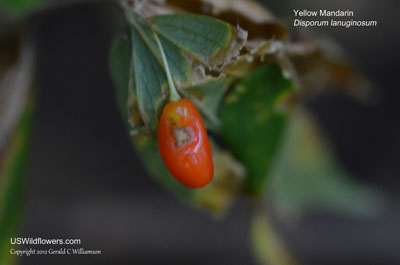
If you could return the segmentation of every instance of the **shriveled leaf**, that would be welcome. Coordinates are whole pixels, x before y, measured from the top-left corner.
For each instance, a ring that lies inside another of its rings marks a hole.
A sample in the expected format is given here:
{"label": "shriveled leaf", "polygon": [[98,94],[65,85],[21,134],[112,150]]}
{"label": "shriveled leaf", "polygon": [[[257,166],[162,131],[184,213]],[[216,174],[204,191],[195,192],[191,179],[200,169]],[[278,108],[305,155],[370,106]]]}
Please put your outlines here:
{"label": "shriveled leaf", "polygon": [[320,93],[336,91],[342,91],[357,99],[367,101],[373,93],[372,88],[372,84],[353,67],[346,55],[339,45],[332,39],[321,39],[310,41],[301,41],[297,43],[293,43],[288,46],[290,58],[294,66],[302,84],[305,90],[303,94],[310,95],[317,95]]}
{"label": "shriveled leaf", "polygon": [[139,109],[142,119],[146,125],[153,133],[157,131],[158,120],[161,114],[162,108],[163,108],[168,91],[166,75],[163,69],[141,36],[135,28],[131,28],[132,43],[133,47],[132,66],[133,75],[130,76],[132,84],[136,92]]}
{"label": "shriveled leaf", "polygon": [[248,40],[265,39],[269,39],[282,40],[287,39],[288,35],[287,29],[284,27],[266,7],[255,1],[251,0],[238,0],[240,1],[222,0],[217,1],[209,0],[197,0],[204,3],[210,5],[210,14],[233,25],[237,24],[248,31]]}
{"label": "shriveled leaf", "polygon": [[290,215],[295,215],[311,209],[320,209],[353,215],[368,216],[374,215],[379,212],[382,202],[380,194],[372,188],[362,185],[351,179],[347,172],[341,168],[335,159],[330,148],[324,140],[310,117],[303,112],[297,110],[293,116],[275,166],[272,172],[270,190],[275,208],[281,216],[287,217]]}
{"label": "shriveled leaf", "polygon": [[268,11],[266,7],[255,1],[251,0],[240,0],[236,1],[228,0],[184,0],[166,0],[165,2],[156,0],[149,0],[137,7],[137,12],[147,19],[157,15],[181,13],[182,11],[195,14],[211,16],[229,23],[234,26],[238,25],[248,31],[248,40],[267,39],[283,40],[288,38],[288,33],[286,28],[276,19],[272,13]]}
{"label": "shriveled leaf", "polygon": [[[284,44],[279,41],[268,40],[268,41],[247,42],[243,49],[242,55],[238,56],[235,60],[228,64],[224,69],[224,71],[226,74],[238,77],[243,77],[255,69],[266,63],[276,62],[281,63],[281,58],[279,57],[283,55],[284,48]],[[283,70],[287,70],[284,67]]]}
{"label": "shriveled leaf", "polygon": [[[192,40],[196,38],[197,32],[193,30],[195,36],[180,33],[186,30],[191,30],[179,24],[180,18],[173,23],[168,23],[168,19],[184,12],[188,12],[213,17],[245,30],[244,32],[238,29],[237,38],[232,37],[232,45],[238,48],[239,53],[234,49],[222,56],[220,60],[203,61],[206,67],[217,70],[217,74],[225,74],[240,78],[245,76],[256,68],[266,63],[275,62],[279,63],[287,76],[293,79],[302,97],[315,94],[315,92],[338,91],[342,90],[359,99],[363,100],[370,99],[373,92],[371,83],[353,68],[345,56],[336,52],[332,53],[332,50],[337,50],[333,40],[324,41],[318,40],[300,31],[296,32],[296,36],[290,37],[287,30],[267,8],[252,0],[241,0],[237,1],[225,0],[216,1],[212,0],[189,0],[185,1],[173,0],[162,1],[150,0],[143,2],[135,1],[135,12],[150,22],[158,17],[162,18],[161,22],[165,22],[164,34],[169,34],[170,40],[175,39],[181,48],[192,49],[195,55],[199,53],[199,46],[205,46],[212,47],[212,45],[205,45],[197,40],[198,46],[188,46],[185,37],[189,36]],[[215,67],[218,63],[222,63],[222,67]],[[201,59],[205,55],[197,56]],[[183,17],[191,14],[182,14]],[[231,27],[234,33],[235,28]],[[220,42],[219,38],[216,42]]]}
{"label": "shriveled leaf", "polygon": [[280,67],[275,64],[269,64],[260,68],[252,73],[235,86],[233,92],[228,95],[223,109],[222,118],[222,136],[232,151],[236,158],[245,165],[247,172],[246,182],[248,192],[258,194],[263,191],[265,182],[275,159],[282,137],[285,126],[287,122],[288,114],[285,110],[285,100],[289,97],[293,89],[293,82],[283,76]]}
{"label": "shriveled leaf", "polygon": [[220,67],[229,62],[233,58],[238,55],[243,45],[247,38],[247,33],[239,28],[237,29],[225,22],[210,17],[191,14],[176,14],[170,15],[156,16],[152,18],[150,23],[157,33],[164,37],[179,47],[204,63],[208,66],[213,67]]}

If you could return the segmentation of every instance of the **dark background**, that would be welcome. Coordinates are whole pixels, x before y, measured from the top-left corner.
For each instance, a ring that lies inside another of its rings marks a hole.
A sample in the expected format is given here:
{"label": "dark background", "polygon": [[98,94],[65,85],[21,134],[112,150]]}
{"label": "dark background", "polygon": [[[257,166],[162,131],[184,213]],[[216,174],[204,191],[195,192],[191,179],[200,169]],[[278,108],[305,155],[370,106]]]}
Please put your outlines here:
{"label": "dark background", "polygon": [[[49,238],[80,238],[85,249],[102,249],[102,256],[32,256],[21,259],[22,265],[71,264],[192,264],[224,264],[235,265],[254,264],[249,237],[250,205],[245,199],[239,200],[224,219],[216,220],[186,205],[158,186],[145,171],[130,143],[116,106],[108,69],[108,52],[113,37],[122,24],[118,9],[108,4],[75,5],[44,13],[28,22],[35,34],[37,54],[37,108],[25,212],[21,236]],[[286,1],[270,0],[270,5],[289,22],[293,19],[292,8],[308,9],[351,9],[359,19],[373,19],[378,21],[378,28],[326,29],[319,34],[330,34],[343,45],[361,71],[379,86],[380,102],[375,105],[363,105],[343,96],[325,97],[309,103],[324,131],[335,145],[338,157],[355,178],[380,189],[388,195],[388,207],[380,218],[367,221],[319,213],[309,214],[293,228],[277,224],[283,238],[301,260],[308,264],[368,264],[391,265],[400,264],[400,209],[399,205],[400,140],[399,103],[400,92],[398,84],[399,63],[398,2],[394,0],[376,1]]]}

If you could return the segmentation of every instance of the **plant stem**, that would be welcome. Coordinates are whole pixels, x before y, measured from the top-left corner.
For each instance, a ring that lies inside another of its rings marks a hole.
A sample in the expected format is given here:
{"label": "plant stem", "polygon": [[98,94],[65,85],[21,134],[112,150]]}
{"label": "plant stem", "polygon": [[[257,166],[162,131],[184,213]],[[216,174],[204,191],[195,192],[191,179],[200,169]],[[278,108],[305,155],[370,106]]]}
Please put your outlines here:
{"label": "plant stem", "polygon": [[157,34],[153,31],[153,36],[154,34],[155,39],[160,50],[162,59],[165,69],[168,81],[169,87],[170,97],[170,101],[179,101],[181,98],[174,84],[170,71],[167,60],[165,55],[164,50],[160,41]]}

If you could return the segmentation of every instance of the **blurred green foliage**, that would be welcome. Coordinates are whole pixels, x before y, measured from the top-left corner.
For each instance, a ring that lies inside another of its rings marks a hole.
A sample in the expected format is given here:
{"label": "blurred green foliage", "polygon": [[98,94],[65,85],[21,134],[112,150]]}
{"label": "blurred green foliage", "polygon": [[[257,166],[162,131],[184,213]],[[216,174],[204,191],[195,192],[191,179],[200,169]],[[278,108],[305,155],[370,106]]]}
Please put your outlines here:
{"label": "blurred green foliage", "polygon": [[286,79],[283,75],[280,67],[276,64],[267,64],[254,71],[238,83],[227,97],[224,104],[222,116],[223,122],[222,136],[235,156],[243,163],[247,170],[246,183],[246,188],[249,193],[258,195],[262,193],[271,168],[276,159],[276,154],[280,145],[289,114],[287,109],[281,109],[283,102],[293,93],[294,85],[290,79]]}
{"label": "blurred green foliage", "polygon": [[4,265],[13,264],[15,257],[10,254],[11,245],[10,238],[16,235],[19,224],[22,211],[25,191],[25,177],[28,155],[29,143],[31,132],[33,113],[32,102],[28,102],[20,121],[12,136],[5,154],[0,165],[0,180],[1,184],[0,189],[0,264]]}
{"label": "blurred green foliage", "polygon": [[271,195],[267,200],[272,198],[274,207],[282,217],[299,214],[308,210],[317,209],[345,214],[361,216],[375,216],[383,206],[382,196],[379,192],[370,187],[357,183],[342,167],[335,158],[331,147],[322,136],[311,116],[304,111],[297,109],[291,117],[288,129],[285,133],[285,140],[271,174],[271,181],[269,187]]}
{"label": "blurred green foliage", "polygon": [[50,0],[0,0],[0,11],[4,14],[8,16],[13,15],[22,15],[32,11],[38,8]]}

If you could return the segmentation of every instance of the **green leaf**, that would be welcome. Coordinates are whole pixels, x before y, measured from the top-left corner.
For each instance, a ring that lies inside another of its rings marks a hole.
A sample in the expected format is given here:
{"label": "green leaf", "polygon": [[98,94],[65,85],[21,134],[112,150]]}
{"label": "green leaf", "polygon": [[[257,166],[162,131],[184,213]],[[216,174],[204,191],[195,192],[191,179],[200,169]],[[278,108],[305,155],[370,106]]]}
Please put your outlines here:
{"label": "green leaf", "polygon": [[265,182],[276,157],[276,154],[280,145],[285,126],[289,115],[282,108],[282,101],[291,95],[294,86],[292,81],[285,78],[280,68],[277,64],[268,64],[253,72],[236,85],[233,91],[227,96],[226,103],[223,109],[222,118],[222,134],[224,139],[237,159],[245,165],[247,172],[247,177],[246,179],[248,192],[258,194],[263,191]]}
{"label": "green leaf", "polygon": [[162,111],[162,109],[165,104],[165,99],[168,93],[167,79],[165,73],[153,54],[136,29],[131,28],[131,32],[133,48],[132,63],[132,67],[133,75],[130,76],[132,84],[137,94],[137,101],[141,117],[148,128],[154,133],[157,131],[158,121]]}
{"label": "green leaf", "polygon": [[[161,42],[165,53],[172,76],[178,87],[183,88],[191,86],[193,82],[198,81],[199,78],[194,71],[192,71],[191,65],[189,61],[186,57],[186,53],[170,41],[161,36],[158,36]],[[156,58],[160,65],[164,68],[160,51],[150,28],[141,18],[134,13],[128,13],[127,16],[128,21],[140,34],[146,44]]]}
{"label": "green leaf", "polygon": [[[232,80],[228,78],[221,78],[215,79],[211,77],[207,77],[203,74],[192,69],[196,59],[190,59],[184,50],[180,48],[172,42],[160,35],[159,37],[165,53],[172,76],[180,92],[186,97],[190,98],[199,109],[205,119],[207,127],[216,130],[221,123],[217,117],[217,108],[221,100]],[[154,35],[148,24],[147,24],[138,16],[134,13],[128,11],[127,18],[130,24],[140,35],[147,46],[159,63],[161,67],[165,68],[161,58],[161,54],[158,46],[155,40]]]}
{"label": "green leaf", "polygon": [[123,119],[129,127],[129,129],[134,129],[142,127],[144,124],[139,112],[139,108],[137,98],[133,68],[131,67],[132,59],[132,43],[129,29],[125,28],[114,40],[111,48],[109,57],[111,77],[116,89],[116,97],[118,106]]}
{"label": "green leaf", "polygon": [[383,203],[381,195],[376,191],[369,187],[360,184],[351,179],[347,172],[341,168],[334,157],[328,144],[324,141],[312,119],[301,111],[295,111],[289,127],[276,164],[271,176],[271,181],[270,190],[274,205],[280,216],[285,217],[289,215],[296,215],[311,209],[321,209],[333,211],[340,213],[363,216],[367,216],[374,215],[378,213]]}
{"label": "green leaf", "polygon": [[[124,96],[129,98],[128,107],[129,119],[132,126],[146,124],[150,132],[155,135],[160,110],[164,106],[168,90],[165,67],[161,57],[161,53],[155,39],[154,33],[148,24],[137,13],[127,10],[126,17],[130,28],[133,48],[133,61],[130,65],[129,92],[128,96],[125,95],[125,90],[117,93],[123,109]],[[159,33],[159,38],[166,56],[173,80],[181,93],[186,97],[190,98],[199,109],[205,119],[207,128],[216,131],[221,124],[217,114],[217,107],[231,82],[231,78],[215,78],[205,73],[204,65],[189,54],[187,50],[179,46],[180,40],[172,40],[172,36],[166,37]],[[111,67],[113,78],[117,87],[124,87],[126,83],[126,69],[121,71],[121,67],[127,67],[126,58],[123,53],[129,53],[129,48],[121,48],[128,43],[123,40],[116,40],[112,53],[111,64],[117,65]],[[168,16],[172,21],[186,19],[196,23],[205,23],[205,27],[215,24],[217,28],[228,28],[223,34],[228,35],[238,32],[228,24],[212,18],[194,15],[181,15],[163,16],[158,19],[154,17],[152,21],[161,21]],[[223,47],[221,43],[215,42],[220,47],[215,49],[220,51],[219,58],[232,56],[234,50],[238,49],[239,44],[236,39],[229,38],[222,44],[230,47]],[[150,25],[155,28],[158,24]]]}
{"label": "green leaf", "polygon": [[238,31],[229,24],[220,20],[206,16],[190,14],[176,14],[172,15],[165,15],[153,17],[150,22],[156,31],[158,33],[185,51],[207,64],[216,65],[221,65],[237,54],[241,47],[242,42],[235,43],[238,36]]}
{"label": "green leaf", "polygon": [[[161,53],[155,39],[154,34],[147,23],[136,14],[128,11],[126,15],[129,26],[129,32],[124,31],[115,41],[111,50],[110,68],[113,79],[117,89],[118,98],[124,114],[128,116],[131,127],[131,136],[144,163],[150,174],[162,185],[170,191],[191,204],[217,214],[223,212],[230,204],[239,189],[244,173],[243,167],[228,153],[213,145],[213,154],[215,170],[214,180],[206,188],[192,190],[185,187],[177,181],[167,170],[160,156],[155,136],[157,131],[158,120],[168,94],[168,86],[165,66],[161,57]],[[173,42],[163,36],[158,35],[170,68],[173,80],[182,94],[192,100],[202,113],[209,128],[217,128],[219,120],[217,116],[222,99],[233,80],[229,78],[216,78],[205,75],[204,71],[195,69],[201,65],[196,58],[192,58],[185,50],[179,47]],[[127,58],[131,58],[129,63]]]}
{"label": "green leaf", "polygon": [[231,29],[229,24],[206,16],[202,16],[191,14],[175,14],[173,15],[155,16],[152,20],[156,31],[178,45],[181,48],[194,53],[194,54],[202,56],[205,58],[215,56],[220,50],[228,45],[232,34]]}
{"label": "green leaf", "polygon": [[29,143],[31,132],[31,126],[33,113],[31,103],[28,103],[20,122],[13,135],[0,164],[0,250],[0,264],[13,264],[15,257],[9,253],[11,247],[10,238],[15,236],[20,222],[25,190],[25,177],[27,162],[27,158]]}

